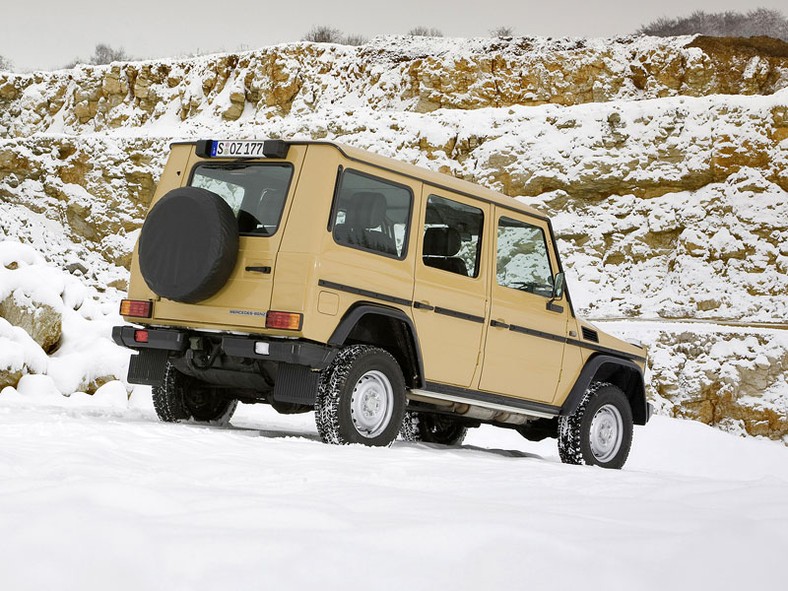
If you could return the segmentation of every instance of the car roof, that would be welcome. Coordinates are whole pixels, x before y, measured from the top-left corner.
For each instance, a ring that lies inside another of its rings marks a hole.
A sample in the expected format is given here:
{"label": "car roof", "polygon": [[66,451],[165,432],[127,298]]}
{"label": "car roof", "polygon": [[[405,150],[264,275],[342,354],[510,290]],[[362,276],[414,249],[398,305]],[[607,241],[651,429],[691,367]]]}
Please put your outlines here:
{"label": "car roof", "polygon": [[[525,204],[514,198],[474,183],[393,158],[388,157],[366,150],[346,145],[339,142],[323,140],[278,140],[289,145],[323,145],[330,146],[340,151],[344,157],[421,181],[433,186],[450,190],[484,202],[490,203],[534,217],[549,222],[549,218],[541,211]],[[170,145],[184,144],[189,145],[198,145],[197,141],[185,141],[183,142],[174,142]]]}
{"label": "car roof", "polygon": [[545,213],[522,203],[514,198],[474,183],[449,175],[418,166],[362,149],[331,141],[287,142],[294,144],[327,144],[335,147],[351,160],[355,160],[411,177],[437,187],[445,188],[507,208],[522,212],[541,219],[547,219]]}

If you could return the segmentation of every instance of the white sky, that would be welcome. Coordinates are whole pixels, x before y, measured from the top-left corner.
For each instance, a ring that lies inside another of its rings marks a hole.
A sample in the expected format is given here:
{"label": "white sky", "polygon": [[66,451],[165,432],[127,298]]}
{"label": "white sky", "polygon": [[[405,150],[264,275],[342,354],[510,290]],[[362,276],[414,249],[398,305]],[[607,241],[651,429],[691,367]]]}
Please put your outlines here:
{"label": "white sky", "polygon": [[759,6],[780,10],[788,17],[788,3],[784,0],[664,0],[654,2],[631,0],[479,0],[472,2],[457,0],[391,0],[384,2],[369,0],[301,0],[297,2],[276,0],[122,0],[5,0],[0,11],[0,54],[13,62],[18,71],[59,68],[78,57],[87,59],[98,42],[124,48],[129,55],[139,58],[151,58],[256,48],[268,45],[299,40],[314,25],[328,25],[349,33],[361,34],[369,38],[384,34],[403,34],[415,26],[435,27],[450,37],[488,36],[489,30],[502,26],[512,27],[518,35],[569,36],[610,36],[630,33],[661,16],[685,16],[698,9],[714,12],[726,10],[746,11]]}

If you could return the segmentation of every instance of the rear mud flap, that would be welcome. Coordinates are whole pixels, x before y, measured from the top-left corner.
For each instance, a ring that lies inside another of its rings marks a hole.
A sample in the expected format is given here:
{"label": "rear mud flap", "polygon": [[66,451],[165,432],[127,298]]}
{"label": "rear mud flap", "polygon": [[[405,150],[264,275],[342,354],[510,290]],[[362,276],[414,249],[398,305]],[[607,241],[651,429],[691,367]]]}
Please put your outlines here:
{"label": "rear mud flap", "polygon": [[280,363],[277,371],[273,397],[275,401],[314,406],[320,373],[312,370],[307,366],[284,363]]}
{"label": "rear mud flap", "polygon": [[163,382],[166,365],[170,351],[159,349],[143,349],[137,354],[131,356],[129,364],[128,381],[130,383],[154,386],[158,386]]}

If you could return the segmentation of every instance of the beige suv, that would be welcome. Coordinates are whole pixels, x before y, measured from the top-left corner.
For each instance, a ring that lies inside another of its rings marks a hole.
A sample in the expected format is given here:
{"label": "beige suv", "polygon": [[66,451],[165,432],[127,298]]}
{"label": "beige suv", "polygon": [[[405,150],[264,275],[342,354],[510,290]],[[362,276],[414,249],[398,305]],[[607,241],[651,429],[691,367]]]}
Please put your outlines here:
{"label": "beige suv", "polygon": [[152,385],[155,408],[162,421],[228,421],[237,403],[269,403],[280,413],[314,412],[322,441],[387,446],[399,435],[407,440],[458,445],[469,428],[485,423],[515,429],[531,441],[556,436],[562,461],[620,468],[630,450],[633,424],[645,424],[652,413],[643,389],[644,350],[608,335],[575,317],[549,219],[536,210],[480,186],[360,150],[329,142],[207,141],[174,144],[134,252],[128,299],[122,302],[121,313],[130,324],[113,329],[114,341],[135,351],[129,366],[129,382]]}

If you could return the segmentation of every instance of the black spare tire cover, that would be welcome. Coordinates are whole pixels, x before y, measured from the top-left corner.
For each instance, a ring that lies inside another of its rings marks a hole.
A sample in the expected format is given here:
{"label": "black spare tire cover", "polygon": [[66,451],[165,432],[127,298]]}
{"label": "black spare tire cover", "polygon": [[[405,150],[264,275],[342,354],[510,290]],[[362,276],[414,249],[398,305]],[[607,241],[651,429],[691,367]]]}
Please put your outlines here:
{"label": "black spare tire cover", "polygon": [[233,270],[237,258],[239,242],[237,221],[231,208],[222,198],[210,191],[195,187],[182,187],[169,192],[159,200],[149,213],[142,227],[139,243],[139,262],[142,275],[148,286],[159,296],[184,303],[195,303],[209,298],[224,286]]}

